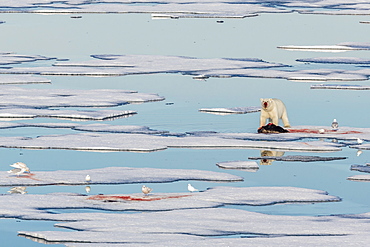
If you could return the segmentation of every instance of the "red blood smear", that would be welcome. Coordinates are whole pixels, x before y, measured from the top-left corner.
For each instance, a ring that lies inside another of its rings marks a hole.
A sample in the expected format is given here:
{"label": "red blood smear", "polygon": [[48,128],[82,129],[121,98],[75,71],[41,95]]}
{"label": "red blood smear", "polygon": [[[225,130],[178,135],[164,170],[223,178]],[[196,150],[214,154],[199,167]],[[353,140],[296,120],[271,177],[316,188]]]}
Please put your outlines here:
{"label": "red blood smear", "polygon": [[[288,129],[290,133],[313,133],[318,134],[319,132],[319,130],[313,129]],[[354,131],[339,131],[329,130],[325,129],[325,133],[329,133],[346,134],[360,134],[364,132]]]}
{"label": "red blood smear", "polygon": [[132,201],[155,201],[165,199],[173,199],[187,197],[191,195],[187,195],[169,196],[154,197],[152,196],[139,197],[125,196],[119,196],[99,195],[93,195],[95,196],[90,196],[86,199],[90,200],[94,200],[111,201],[117,201],[121,200]]}
{"label": "red blood smear", "polygon": [[33,177],[37,174],[31,173],[30,173],[26,175],[25,174],[18,176],[15,177],[20,178],[26,178],[38,181],[42,181],[39,179],[37,179]]}

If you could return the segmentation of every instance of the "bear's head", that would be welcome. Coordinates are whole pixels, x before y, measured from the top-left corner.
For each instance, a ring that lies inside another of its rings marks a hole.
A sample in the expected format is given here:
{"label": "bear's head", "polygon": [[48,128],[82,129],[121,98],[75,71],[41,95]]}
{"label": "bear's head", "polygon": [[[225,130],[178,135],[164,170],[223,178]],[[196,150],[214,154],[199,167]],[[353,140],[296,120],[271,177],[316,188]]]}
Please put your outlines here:
{"label": "bear's head", "polygon": [[264,99],[262,98],[260,99],[262,108],[266,110],[267,109],[271,108],[273,100],[271,98],[267,99]]}

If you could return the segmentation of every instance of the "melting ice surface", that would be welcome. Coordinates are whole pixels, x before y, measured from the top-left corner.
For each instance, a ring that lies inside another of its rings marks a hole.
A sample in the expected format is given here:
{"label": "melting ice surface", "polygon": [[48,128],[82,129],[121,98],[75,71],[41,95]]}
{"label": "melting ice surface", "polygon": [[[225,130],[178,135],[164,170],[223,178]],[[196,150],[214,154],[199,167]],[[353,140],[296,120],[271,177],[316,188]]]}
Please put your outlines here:
{"label": "melting ice surface", "polygon": [[[370,104],[365,90],[311,90],[309,81],[356,81],[356,85],[367,86],[369,73],[366,67],[357,67],[368,56],[363,35],[369,26],[358,23],[366,16],[318,16],[291,14],[262,15],[258,17],[235,20],[228,19],[221,24],[212,19],[151,20],[149,15],[84,15],[80,18],[71,18],[67,15],[29,15],[7,14],[0,17],[4,21],[0,28],[7,38],[0,41],[6,61],[1,67],[2,81],[7,84],[33,83],[15,89],[2,91],[6,105],[18,105],[21,110],[33,114],[41,110],[82,112],[84,105],[69,104],[69,108],[61,108],[50,95],[65,95],[55,100],[58,104],[74,92],[78,101],[106,102],[116,98],[111,95],[126,90],[164,97],[159,101],[142,104],[112,105],[88,109],[95,113],[135,111],[135,116],[104,122],[77,122],[42,115],[38,118],[6,121],[1,124],[1,174],[7,183],[0,187],[2,217],[57,221],[58,229],[47,224],[44,228],[19,226],[1,239],[14,246],[37,245],[34,241],[16,237],[17,231],[28,238],[41,242],[49,241],[77,246],[100,246],[107,242],[121,243],[129,241],[157,245],[170,242],[174,245],[242,245],[246,243],[258,246],[309,243],[330,246],[347,241],[368,243],[368,210],[370,202],[366,194],[368,183],[351,181],[349,177],[360,174],[369,159],[369,120],[364,107]],[[281,98],[287,106],[290,120],[297,132],[281,135],[256,135],[259,113],[220,115],[199,113],[199,109],[232,109],[257,105],[261,97]],[[362,43],[362,48],[345,51],[349,59],[343,60],[343,53],[318,54],[310,51],[287,51],[276,47],[285,45],[304,46],[348,44]],[[72,1],[54,2],[37,9],[31,8],[34,1],[17,1],[16,10],[66,10]],[[9,165],[18,161],[26,162],[31,168],[31,174],[8,177]],[[154,190],[146,197],[140,192],[143,182]],[[339,122],[340,130],[334,133],[329,125],[335,117]],[[190,183],[201,192],[187,192],[187,179],[196,179]],[[96,4],[84,4],[82,11],[98,10]],[[283,8],[269,7],[271,11],[291,11],[292,3]],[[148,12],[167,4],[153,8],[145,5],[129,7],[133,10],[148,8]],[[101,4],[106,10],[117,9],[117,4]],[[267,160],[250,161],[249,157],[271,157]],[[316,63],[314,58],[326,56],[325,63]],[[257,166],[254,172],[236,168]],[[125,166],[139,173],[124,174]],[[101,176],[98,184],[95,175],[106,171],[106,177]],[[57,182],[76,186],[47,186]],[[167,14],[180,6],[168,5]],[[239,238],[245,236],[266,236],[270,238]],[[118,24],[121,29],[118,33],[110,30]],[[201,171],[196,178],[188,176],[195,171]],[[336,23],[328,29],[321,23]],[[302,162],[313,157],[322,161]],[[212,13],[218,18],[229,13]],[[213,8],[197,4],[196,9]],[[46,186],[31,186],[40,183],[43,178]],[[306,7],[307,3],[296,2],[297,6]],[[235,182],[225,182],[225,178],[235,178]],[[357,138],[363,138],[363,144],[356,143]],[[92,182],[84,180],[88,172]],[[33,96],[46,99],[32,101]],[[113,176],[111,170],[123,172]],[[14,34],[13,24],[20,28]],[[169,170],[171,181],[164,175]],[[86,96],[92,90],[98,94]],[[222,177],[211,179],[216,173]],[[206,81],[193,80],[194,76]],[[318,3],[315,8],[326,7]],[[126,224],[133,226],[128,232]],[[30,40],[27,44],[18,40]],[[13,226],[7,220],[4,225]],[[239,16],[247,14],[234,12]]]}

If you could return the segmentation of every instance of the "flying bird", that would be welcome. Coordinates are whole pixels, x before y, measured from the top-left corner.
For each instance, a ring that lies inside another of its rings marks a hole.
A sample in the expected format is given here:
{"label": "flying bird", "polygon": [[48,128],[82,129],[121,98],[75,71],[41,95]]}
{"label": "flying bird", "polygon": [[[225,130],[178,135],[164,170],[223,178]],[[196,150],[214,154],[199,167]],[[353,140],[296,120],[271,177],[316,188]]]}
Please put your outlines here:
{"label": "flying bird", "polygon": [[339,126],[337,121],[338,120],[334,119],[331,125],[331,126],[334,131],[338,130],[338,128]]}
{"label": "flying bird", "polygon": [[145,195],[149,194],[152,190],[153,189],[144,185],[142,187],[142,191]]}
{"label": "flying bird", "polygon": [[199,190],[195,188],[190,184],[188,184],[188,189],[191,193],[192,192],[198,191]]}
{"label": "flying bird", "polygon": [[14,167],[14,169],[8,171],[8,173],[14,174],[18,176],[23,173],[28,172],[29,174],[30,170],[27,166],[27,165],[21,162],[17,162],[9,166]]}

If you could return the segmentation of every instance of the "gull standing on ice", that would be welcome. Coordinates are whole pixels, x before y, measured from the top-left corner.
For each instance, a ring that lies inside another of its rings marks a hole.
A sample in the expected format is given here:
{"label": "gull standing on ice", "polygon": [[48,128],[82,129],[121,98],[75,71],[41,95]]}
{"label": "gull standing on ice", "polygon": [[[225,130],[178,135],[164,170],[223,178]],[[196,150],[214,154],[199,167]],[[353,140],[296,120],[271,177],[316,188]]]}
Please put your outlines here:
{"label": "gull standing on ice", "polygon": [[145,195],[149,194],[152,190],[151,188],[144,185],[142,187],[142,191]]}
{"label": "gull standing on ice", "polygon": [[338,126],[339,126],[337,121],[338,120],[334,119],[331,125],[331,126],[334,131],[338,130]]}
{"label": "gull standing on ice", "polygon": [[363,142],[363,140],[359,138],[357,138],[357,142],[358,144],[362,144]]}
{"label": "gull standing on ice", "polygon": [[198,191],[199,190],[195,188],[190,184],[188,184],[188,189],[191,193],[192,192]]}
{"label": "gull standing on ice", "polygon": [[86,175],[85,180],[87,181],[85,182],[90,182],[91,180],[91,179],[90,175]]}
{"label": "gull standing on ice", "polygon": [[15,168],[7,172],[13,174],[14,174],[18,176],[23,173],[28,172],[29,174],[30,170],[27,166],[27,165],[21,162],[17,162],[9,166],[13,167]]}

